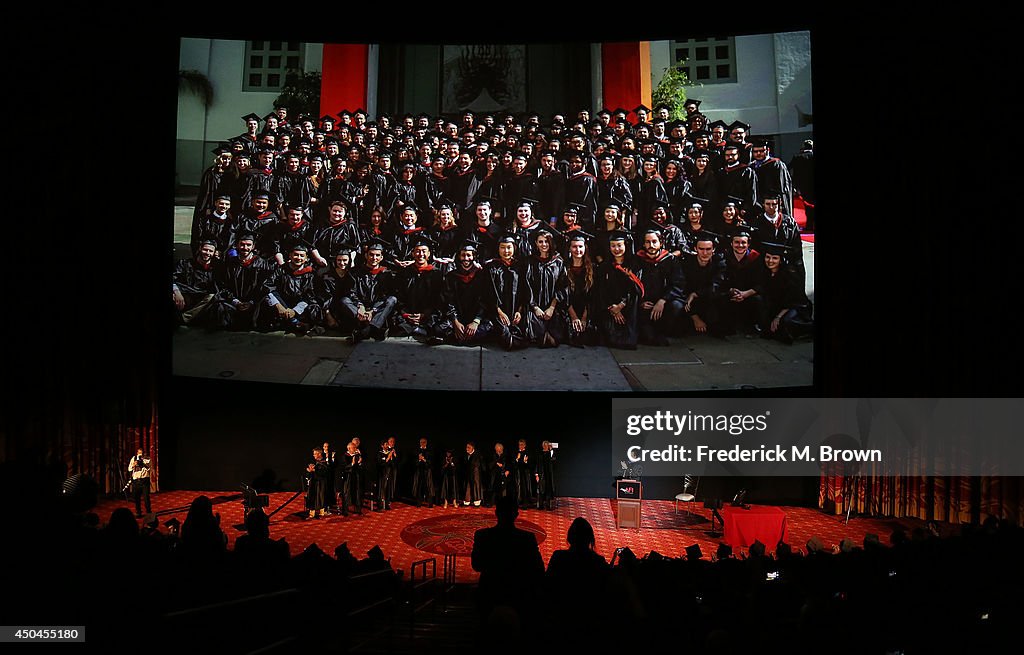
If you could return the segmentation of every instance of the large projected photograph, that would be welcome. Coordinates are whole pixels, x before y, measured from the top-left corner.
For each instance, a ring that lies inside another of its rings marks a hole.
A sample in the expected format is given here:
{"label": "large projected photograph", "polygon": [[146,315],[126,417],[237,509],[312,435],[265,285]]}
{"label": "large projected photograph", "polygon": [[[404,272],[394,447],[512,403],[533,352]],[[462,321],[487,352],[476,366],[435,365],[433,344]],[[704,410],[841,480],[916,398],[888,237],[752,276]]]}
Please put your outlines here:
{"label": "large projected photograph", "polygon": [[349,387],[448,390],[695,391],[808,387],[815,383],[814,170],[811,33],[793,32],[608,43],[449,44],[343,43],[183,38],[180,43],[171,301],[174,305],[173,373],[180,376]]}

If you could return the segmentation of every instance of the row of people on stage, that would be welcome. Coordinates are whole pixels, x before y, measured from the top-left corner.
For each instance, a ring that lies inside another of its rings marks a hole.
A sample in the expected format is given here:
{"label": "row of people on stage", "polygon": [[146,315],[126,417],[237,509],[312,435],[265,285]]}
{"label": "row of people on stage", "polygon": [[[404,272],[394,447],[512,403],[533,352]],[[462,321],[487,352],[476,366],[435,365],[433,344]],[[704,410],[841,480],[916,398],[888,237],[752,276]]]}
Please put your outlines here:
{"label": "row of people on stage", "polygon": [[[410,485],[412,501],[416,506],[442,504],[444,508],[463,506],[489,506],[500,498],[513,497],[520,506],[555,510],[554,449],[550,441],[543,441],[539,452],[530,452],[525,440],[519,440],[515,452],[506,452],[503,443],[497,443],[489,456],[477,450],[473,441],[467,442],[464,454],[448,449],[439,460],[425,438],[420,438],[410,467],[413,471]],[[376,511],[388,511],[397,496],[400,456],[395,437],[380,442],[373,462],[364,460],[359,439],[354,437],[339,454],[327,442],[312,451],[312,460],[306,465],[306,508],[309,518],[318,518],[335,511],[347,517],[351,507],[356,515],[362,512],[364,493],[370,492]]]}
{"label": "row of people on stage", "polygon": [[[605,208],[605,223],[595,235],[577,227],[575,207],[567,207],[560,230],[534,219],[527,200],[518,207],[518,229],[505,233],[491,225],[489,201],[477,203],[477,227],[445,237],[415,228],[416,210],[410,206],[402,212],[407,229],[387,240],[373,233],[362,251],[348,241],[333,249],[335,233],[355,235],[340,202],[331,206],[338,220],[319,231],[274,238],[260,251],[261,237],[247,230],[223,242],[203,241],[195,258],[180,261],[175,273],[172,296],[183,323],[225,329],[289,330],[302,334],[337,330],[356,342],[370,338],[383,340],[390,334],[415,337],[429,344],[477,345],[491,340],[511,349],[527,346],[588,345],[635,348],[637,344],[668,345],[667,338],[689,332],[723,334],[743,330],[787,341],[811,331],[811,304],[805,295],[802,250],[797,226],[779,212],[779,198],[765,198],[765,212],[753,226],[741,220],[731,202],[723,211],[725,227],[707,228],[700,201],[690,205],[686,231],[667,221],[668,206],[657,203],[650,220],[632,231],[625,230],[618,205]],[[288,224],[303,225],[302,213],[293,207]],[[451,219],[450,207],[441,212]]]}

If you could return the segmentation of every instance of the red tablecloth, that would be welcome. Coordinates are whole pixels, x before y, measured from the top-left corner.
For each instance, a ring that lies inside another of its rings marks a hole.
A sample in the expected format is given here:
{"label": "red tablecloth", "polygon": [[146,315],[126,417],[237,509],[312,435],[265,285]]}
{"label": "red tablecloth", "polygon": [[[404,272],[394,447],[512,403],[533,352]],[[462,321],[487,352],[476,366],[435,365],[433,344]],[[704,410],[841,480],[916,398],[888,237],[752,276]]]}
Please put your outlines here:
{"label": "red tablecloth", "polygon": [[747,509],[728,506],[722,508],[720,512],[724,520],[723,541],[733,547],[747,547],[756,540],[764,543],[769,552],[773,551],[778,542],[787,540],[786,516],[781,508],[769,506],[751,506]]}

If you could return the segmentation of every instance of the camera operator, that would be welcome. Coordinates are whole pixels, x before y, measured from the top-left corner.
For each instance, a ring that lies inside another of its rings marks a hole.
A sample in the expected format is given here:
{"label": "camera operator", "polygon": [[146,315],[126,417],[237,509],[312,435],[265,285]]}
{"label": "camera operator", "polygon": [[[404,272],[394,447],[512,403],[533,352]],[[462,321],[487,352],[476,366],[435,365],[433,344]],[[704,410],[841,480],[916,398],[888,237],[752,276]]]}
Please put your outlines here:
{"label": "camera operator", "polygon": [[150,492],[150,467],[151,459],[144,454],[143,448],[138,448],[136,456],[131,459],[129,465],[129,472],[131,476],[131,486],[134,499],[137,518],[142,517],[141,505],[144,498],[146,513],[151,513]]}

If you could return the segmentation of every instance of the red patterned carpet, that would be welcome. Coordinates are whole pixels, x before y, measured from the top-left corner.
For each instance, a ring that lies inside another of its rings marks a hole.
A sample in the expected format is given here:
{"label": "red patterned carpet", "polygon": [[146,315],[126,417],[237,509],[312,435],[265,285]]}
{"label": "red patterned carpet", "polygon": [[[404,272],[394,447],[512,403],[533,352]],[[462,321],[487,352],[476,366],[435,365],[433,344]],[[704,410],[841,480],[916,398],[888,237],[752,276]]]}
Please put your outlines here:
{"label": "red patterned carpet", "polygon": [[[453,509],[415,507],[396,502],[392,510],[381,513],[365,511],[361,516],[330,516],[323,519],[305,520],[300,512],[303,502],[301,497],[271,518],[271,536],[288,540],[293,556],[313,543],[332,555],[335,547],[344,541],[355,556],[361,558],[378,543],[395,568],[408,571],[414,561],[436,557],[439,577],[444,552],[458,553],[457,581],[470,583],[478,579],[469,562],[474,530],[495,524],[493,509],[472,507]],[[715,551],[720,540],[705,535],[710,528],[709,512],[698,505],[691,514],[681,509],[675,514],[673,501],[647,500],[643,502],[642,529],[616,529],[615,501],[601,498],[559,498],[557,511],[522,510],[517,525],[535,532],[545,563],[556,549],[566,548],[565,535],[572,520],[581,515],[595,527],[597,551],[610,560],[616,547],[627,546],[640,557],[653,550],[667,556],[680,556],[688,545],[699,544],[706,557]],[[790,543],[799,549],[813,536],[819,536],[828,548],[847,537],[860,546],[867,533],[876,533],[886,545],[889,533],[898,525],[908,531],[924,523],[918,520],[853,518],[847,526],[842,519],[810,508],[784,507]],[[152,509],[158,513],[161,531],[166,531],[165,522],[173,517],[183,522],[190,502],[200,494],[212,498],[231,547],[241,532],[242,515],[241,494],[214,491],[171,491],[152,495]],[[104,524],[117,507],[134,507],[120,499],[104,500],[94,509]],[[274,511],[294,495],[290,492],[271,493],[269,511]]]}

